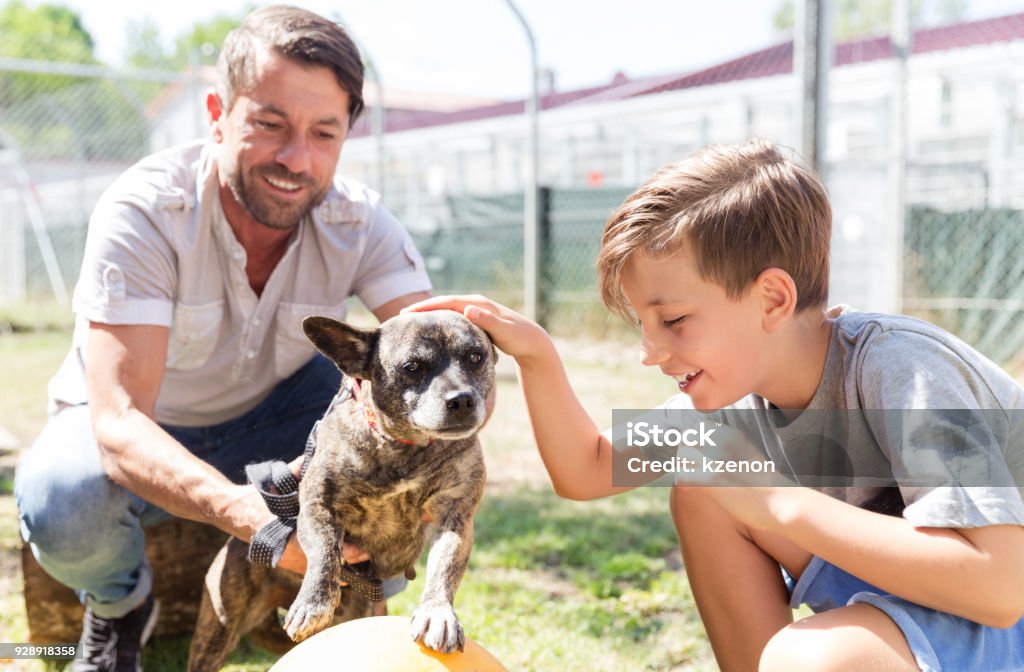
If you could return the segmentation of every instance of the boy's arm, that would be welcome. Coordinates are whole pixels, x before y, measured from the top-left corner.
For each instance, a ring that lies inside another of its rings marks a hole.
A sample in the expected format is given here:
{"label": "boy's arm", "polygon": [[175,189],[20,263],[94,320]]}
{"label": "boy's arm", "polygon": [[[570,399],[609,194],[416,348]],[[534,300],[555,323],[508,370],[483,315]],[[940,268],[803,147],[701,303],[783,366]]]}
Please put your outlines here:
{"label": "boy's arm", "polygon": [[[589,500],[622,492],[631,488],[612,486],[612,465],[614,449],[608,437],[602,434],[582,406],[571,388],[563,365],[551,340],[545,335],[543,346],[530,356],[517,358],[520,382],[526,402],[537,447],[551,479],[554,490],[562,497],[579,500]],[[485,317],[476,322],[484,329],[489,318]]]}
{"label": "boy's arm", "polygon": [[777,533],[812,553],[883,590],[913,602],[993,627],[1010,627],[1024,615],[1024,526],[1002,525],[974,528],[916,528],[906,519],[869,512],[808,488],[787,487],[779,488],[716,488],[716,499],[745,524]]}
{"label": "boy's arm", "polygon": [[463,313],[469,320],[488,332],[497,347],[515,359],[536,443],[556,493],[565,498],[583,500],[599,498],[630,489],[612,486],[612,466],[613,448],[610,441],[600,431],[581,405],[570,385],[562,362],[552,341],[543,328],[514,311],[481,296],[439,296],[417,304],[409,309],[415,311],[448,309]]}

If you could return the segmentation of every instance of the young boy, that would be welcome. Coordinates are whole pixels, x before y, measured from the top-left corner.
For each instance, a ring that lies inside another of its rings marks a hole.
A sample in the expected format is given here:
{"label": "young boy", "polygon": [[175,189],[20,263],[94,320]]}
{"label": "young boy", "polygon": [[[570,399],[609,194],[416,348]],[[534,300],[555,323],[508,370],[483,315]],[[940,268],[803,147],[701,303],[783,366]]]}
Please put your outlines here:
{"label": "young boy", "polygon": [[[844,448],[856,474],[863,461],[887,460],[902,516],[885,515],[874,505],[888,490],[868,487],[672,487],[671,506],[691,587],[717,659],[722,670],[1023,670],[1024,663],[1024,513],[1019,479],[944,486],[914,478],[915,456],[930,455],[932,464],[949,464],[959,446],[943,444],[934,431],[899,417],[903,433],[870,415],[871,409],[928,409],[928,418],[942,424],[944,409],[991,409],[1005,421],[1002,428],[971,433],[973,450],[1020,465],[1024,391],[998,367],[952,336],[918,319],[825,308],[828,291],[831,210],[822,184],[768,143],[755,141],[739,146],[706,148],[683,162],[666,167],[627,200],[607,223],[597,264],[604,304],[635,321],[642,332],[642,362],[671,376],[696,409],[747,412],[777,440],[783,462],[799,461],[800,436],[815,411],[851,413],[843,426]],[[538,325],[482,296],[432,298],[410,309],[456,309],[490,333],[498,347],[516,359],[537,445],[556,491],[565,498],[592,499],[623,491],[611,482],[614,450],[577,401],[551,340]],[[816,613],[793,624],[791,606],[807,603]]]}

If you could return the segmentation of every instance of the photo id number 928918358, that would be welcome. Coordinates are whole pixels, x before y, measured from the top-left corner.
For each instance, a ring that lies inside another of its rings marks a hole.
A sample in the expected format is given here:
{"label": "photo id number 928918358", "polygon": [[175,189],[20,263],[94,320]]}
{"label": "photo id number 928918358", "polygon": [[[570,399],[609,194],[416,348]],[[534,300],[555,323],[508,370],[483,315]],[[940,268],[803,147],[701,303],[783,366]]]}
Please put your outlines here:
{"label": "photo id number 928918358", "polygon": [[0,661],[6,660],[23,659],[66,660],[82,657],[77,643],[40,644],[0,642]]}

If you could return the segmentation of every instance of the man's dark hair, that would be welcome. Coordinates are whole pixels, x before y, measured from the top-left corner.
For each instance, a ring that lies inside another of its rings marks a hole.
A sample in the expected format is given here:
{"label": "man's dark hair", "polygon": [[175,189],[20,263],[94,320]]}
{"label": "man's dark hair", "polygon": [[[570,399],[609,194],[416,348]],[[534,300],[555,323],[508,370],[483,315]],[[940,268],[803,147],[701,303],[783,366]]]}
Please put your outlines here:
{"label": "man's dark hair", "polygon": [[295,7],[278,5],[260,9],[250,13],[239,27],[229,33],[224,42],[218,65],[219,77],[218,92],[225,110],[230,112],[238,95],[254,85],[260,51],[270,50],[301,64],[326,67],[332,70],[339,85],[349,96],[349,126],[353,125],[364,107],[362,95],[364,72],[363,64],[357,47],[344,29],[336,23],[309,11]]}

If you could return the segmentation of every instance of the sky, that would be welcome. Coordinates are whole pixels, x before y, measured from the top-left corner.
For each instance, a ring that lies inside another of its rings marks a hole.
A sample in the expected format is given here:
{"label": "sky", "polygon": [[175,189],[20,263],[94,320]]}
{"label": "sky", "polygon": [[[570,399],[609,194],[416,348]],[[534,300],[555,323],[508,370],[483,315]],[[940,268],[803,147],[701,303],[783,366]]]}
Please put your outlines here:
{"label": "sky", "polygon": [[[773,27],[773,16],[781,0],[514,0],[534,31],[540,67],[554,70],[557,89],[566,90],[605,83],[620,71],[631,78],[689,71],[783,41]],[[529,54],[525,33],[505,0],[289,0],[289,2],[345,22],[379,71],[385,88],[509,99],[524,97],[529,91]],[[234,14],[242,3],[238,0],[135,0],[116,9],[106,0],[50,0],[77,9],[95,41],[98,58],[114,66],[123,61],[124,39],[129,19],[152,18],[160,27],[167,46],[196,22],[221,14]],[[1024,0],[968,0],[968,18],[982,18],[1024,11]],[[257,0],[257,7],[274,3]]]}

